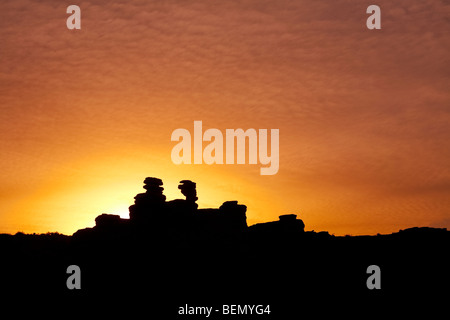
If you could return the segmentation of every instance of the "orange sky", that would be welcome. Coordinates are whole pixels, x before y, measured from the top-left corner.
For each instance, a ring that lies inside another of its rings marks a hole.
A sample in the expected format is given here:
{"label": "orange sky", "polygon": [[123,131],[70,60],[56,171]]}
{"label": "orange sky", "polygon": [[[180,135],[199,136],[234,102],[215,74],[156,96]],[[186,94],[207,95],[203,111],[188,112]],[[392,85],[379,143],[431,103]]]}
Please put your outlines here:
{"label": "orange sky", "polygon": [[[0,168],[0,233],[60,231],[69,235],[80,228],[93,225],[95,217],[103,212],[120,214],[125,217],[136,193],[141,192],[143,179],[148,175],[162,178],[168,200],[181,196],[176,183],[184,178],[197,182],[200,207],[218,207],[224,200],[236,200],[248,206],[247,215],[249,224],[277,219],[279,214],[296,213],[304,220],[307,230],[326,230],[337,235],[386,233],[413,226],[450,227],[450,88],[450,4],[443,0],[376,1],[382,12],[382,30],[366,29],[366,9],[372,2],[344,0],[330,1],[245,0],[221,1],[93,1],[77,2],[13,0],[0,2]],[[275,176],[259,176],[260,165],[174,165],[171,160],[171,132],[179,127],[193,131],[193,120],[202,120],[204,129],[280,129],[280,170]],[[66,7],[72,3],[81,7],[82,30],[67,30],[66,25]]]}

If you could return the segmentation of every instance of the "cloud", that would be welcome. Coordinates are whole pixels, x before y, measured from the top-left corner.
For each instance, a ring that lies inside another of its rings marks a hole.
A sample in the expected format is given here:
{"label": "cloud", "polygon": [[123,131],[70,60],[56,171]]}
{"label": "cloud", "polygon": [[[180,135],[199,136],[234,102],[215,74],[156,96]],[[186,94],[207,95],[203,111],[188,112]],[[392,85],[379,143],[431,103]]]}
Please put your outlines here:
{"label": "cloud", "polygon": [[[206,128],[280,128],[280,171],[275,182],[281,198],[287,184],[296,190],[313,189],[318,203],[323,193],[333,200],[330,211],[347,211],[347,198],[335,190],[341,186],[361,199],[374,192],[382,200],[393,193],[401,199],[405,194],[420,193],[430,204],[448,185],[450,98],[448,90],[450,36],[447,1],[378,1],[382,11],[382,30],[370,31],[365,26],[367,4],[346,0],[326,1],[175,1],[153,2],[143,1],[81,2],[82,30],[76,31],[65,28],[66,4],[50,1],[18,1],[3,1],[0,7],[0,36],[2,40],[0,72],[0,134],[8,139],[0,139],[0,145],[8,157],[0,161],[9,170],[4,179],[41,175],[53,167],[67,164],[70,159],[108,150],[119,150],[134,145],[151,150],[170,149],[170,132],[176,128],[191,126],[194,120],[202,120]],[[358,208],[366,206],[362,199]]]}

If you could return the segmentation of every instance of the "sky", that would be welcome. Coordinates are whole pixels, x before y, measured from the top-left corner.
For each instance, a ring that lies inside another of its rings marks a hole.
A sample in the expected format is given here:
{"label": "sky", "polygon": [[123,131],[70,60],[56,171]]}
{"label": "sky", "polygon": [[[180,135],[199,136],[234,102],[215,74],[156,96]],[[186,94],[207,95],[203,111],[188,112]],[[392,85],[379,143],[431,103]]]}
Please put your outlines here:
{"label": "sky", "polygon": [[[235,200],[247,206],[247,224],[277,220],[279,215],[294,213],[305,222],[306,230],[327,231],[336,235],[389,233],[415,226],[450,227],[450,0],[351,1],[259,0],[80,1],[72,4],[59,1],[4,0],[0,7],[0,233],[60,232],[68,235],[81,228],[93,226],[95,217],[102,213],[119,214],[126,219],[135,194],[142,191],[144,177],[153,176],[163,179],[166,199],[184,198],[176,187],[181,179],[196,181],[199,207],[219,207],[223,201]],[[201,120],[205,129],[279,129],[279,172],[270,176],[260,176],[260,165],[174,164],[171,159],[171,133],[179,127],[193,131],[193,123]],[[69,30],[66,26],[67,6],[77,4],[81,10],[81,30]],[[368,30],[366,8],[372,4],[381,7],[381,30]]]}

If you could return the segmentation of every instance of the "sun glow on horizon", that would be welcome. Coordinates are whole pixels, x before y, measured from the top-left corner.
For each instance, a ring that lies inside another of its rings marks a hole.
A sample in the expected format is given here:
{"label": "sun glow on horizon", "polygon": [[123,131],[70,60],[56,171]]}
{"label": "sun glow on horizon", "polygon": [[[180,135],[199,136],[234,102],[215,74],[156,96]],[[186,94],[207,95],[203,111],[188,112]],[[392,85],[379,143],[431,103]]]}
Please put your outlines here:
{"label": "sun glow on horizon", "polygon": [[[448,211],[450,141],[448,38],[445,33],[449,26],[444,3],[439,0],[428,6],[399,2],[390,10],[381,30],[367,30],[364,20],[366,6],[345,1],[324,5],[320,2],[284,1],[250,4],[242,1],[200,2],[133,2],[112,6],[90,6],[82,16],[84,28],[69,31],[64,24],[65,4],[55,5],[50,1],[28,1],[0,2],[1,71],[0,156],[0,233],[59,231],[68,235],[80,228],[93,226],[95,217],[103,213],[118,214],[125,218],[136,194],[143,192],[143,179],[149,176],[162,178],[167,201],[183,197],[177,187],[180,180],[188,179],[197,182],[198,208],[219,207],[224,201],[235,200],[247,206],[247,224],[277,220],[279,215],[293,213],[304,221],[306,230],[325,230],[339,235],[388,233],[412,226],[450,227]],[[179,127],[193,132],[195,121],[202,121],[203,130],[215,128],[224,133],[228,129],[279,129],[279,171],[273,176],[260,177],[261,165],[213,164],[174,165],[171,158],[172,147],[171,133]]]}
{"label": "sun glow on horizon", "polygon": [[[21,229],[4,231],[13,232],[21,231],[29,233],[35,232],[40,233],[55,231],[66,234],[71,234],[81,228],[95,226],[95,217],[103,213],[119,215],[123,218],[129,218],[128,207],[134,203],[134,195],[145,192],[143,188],[143,180],[148,176],[154,176],[163,180],[164,193],[167,201],[184,198],[178,187],[180,180],[189,179],[197,183],[197,191],[199,208],[218,207],[225,201],[237,200],[242,204],[255,203],[251,199],[257,197],[265,198],[263,190],[238,176],[230,174],[221,167],[208,166],[206,173],[204,166],[178,166],[171,163],[167,164],[161,156],[156,156],[151,159],[145,159],[148,155],[138,158],[119,157],[114,158],[103,154],[64,164],[48,175],[46,180],[28,197],[15,206],[12,210],[16,218],[16,223],[27,221],[29,225],[22,223]],[[258,217],[250,217],[258,211],[259,221],[271,207],[255,207],[249,208],[247,214],[251,221],[258,221]]]}

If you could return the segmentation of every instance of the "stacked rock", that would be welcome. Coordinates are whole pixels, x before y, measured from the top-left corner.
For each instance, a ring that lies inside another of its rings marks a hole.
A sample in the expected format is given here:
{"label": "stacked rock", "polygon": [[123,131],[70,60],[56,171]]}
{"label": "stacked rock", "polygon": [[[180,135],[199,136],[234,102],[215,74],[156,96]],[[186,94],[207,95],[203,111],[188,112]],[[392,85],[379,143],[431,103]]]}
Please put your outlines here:
{"label": "stacked rock", "polygon": [[161,179],[152,177],[146,177],[144,181],[144,187],[142,187],[146,190],[146,194],[156,201],[160,202],[164,202],[166,200],[166,196],[163,193],[164,188],[162,187],[163,183]]}
{"label": "stacked rock", "polygon": [[163,194],[162,180],[157,178],[147,177],[144,181],[144,189],[146,189],[146,193],[142,193],[138,194],[134,197],[136,206],[144,206],[161,204],[165,202],[166,198]]}
{"label": "stacked rock", "polygon": [[196,183],[193,182],[189,180],[184,180],[180,181],[180,186],[179,184],[178,189],[180,189],[182,194],[186,197],[186,201],[191,202],[196,202],[198,199],[196,189]]}
{"label": "stacked rock", "polygon": [[144,188],[147,192],[138,194],[134,197],[135,201],[134,205],[130,206],[129,210],[130,212],[130,219],[134,219],[149,218],[148,213],[150,211],[160,211],[165,202],[166,197],[163,193],[164,188],[162,187],[163,183],[161,179],[152,177],[147,177],[144,181]]}

